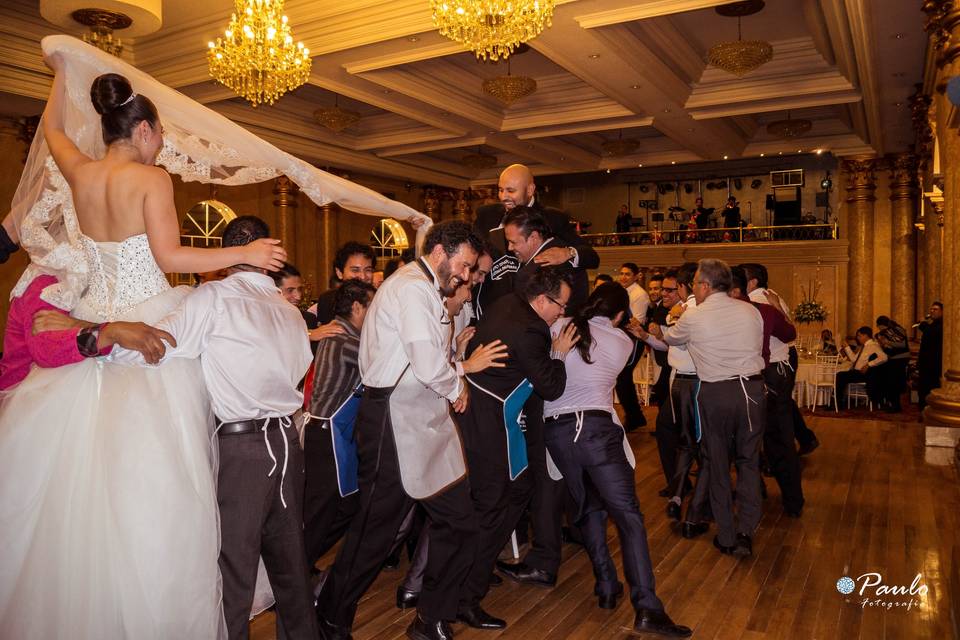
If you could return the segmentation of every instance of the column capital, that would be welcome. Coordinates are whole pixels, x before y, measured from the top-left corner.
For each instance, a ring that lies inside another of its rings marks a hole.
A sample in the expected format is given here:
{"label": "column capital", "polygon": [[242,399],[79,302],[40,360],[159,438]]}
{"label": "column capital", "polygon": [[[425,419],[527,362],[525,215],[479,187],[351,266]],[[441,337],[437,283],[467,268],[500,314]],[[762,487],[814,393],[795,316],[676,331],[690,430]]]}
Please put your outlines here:
{"label": "column capital", "polygon": [[934,136],[931,124],[930,111],[932,104],[932,97],[923,93],[923,84],[918,82],[915,86],[915,92],[908,99],[911,111],[911,117],[915,135],[916,150],[921,164],[924,168],[932,156]]}
{"label": "column capital", "polygon": [[890,174],[890,199],[894,201],[899,200],[909,200],[916,197],[918,189],[918,171],[919,165],[918,158],[915,154],[907,152],[893,155],[887,157],[886,167]]}
{"label": "column capital", "polygon": [[939,68],[956,61],[960,56],[960,3],[955,0],[923,0],[921,10],[926,14],[925,29],[930,35],[931,43],[937,53],[937,64]]}
{"label": "column capital", "polygon": [[858,157],[854,158],[841,158],[841,167],[847,177],[846,190],[848,194],[846,199],[848,203],[859,201],[875,201],[874,191],[877,189],[875,170],[881,166],[881,161],[874,157]]}
{"label": "column capital", "polygon": [[273,194],[278,197],[273,204],[278,207],[285,207],[296,208],[298,205],[296,196],[299,188],[296,184],[285,175],[282,175],[274,179],[274,185]]}

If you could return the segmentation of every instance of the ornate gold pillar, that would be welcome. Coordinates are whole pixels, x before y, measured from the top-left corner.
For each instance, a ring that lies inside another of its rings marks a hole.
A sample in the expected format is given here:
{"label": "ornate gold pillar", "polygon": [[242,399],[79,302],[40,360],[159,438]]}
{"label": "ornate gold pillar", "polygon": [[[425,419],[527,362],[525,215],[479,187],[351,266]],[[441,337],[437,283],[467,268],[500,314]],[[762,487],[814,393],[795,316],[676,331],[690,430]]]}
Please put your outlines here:
{"label": "ornate gold pillar", "polygon": [[[943,276],[940,283],[944,313],[943,375],[942,387],[931,394],[923,418],[928,427],[960,427],[960,319],[960,288],[953,284],[960,265],[960,256],[955,248],[960,239],[960,178],[960,136],[955,126],[951,126],[949,115],[954,108],[944,94],[946,84],[949,79],[960,74],[960,3],[953,0],[925,0],[922,7],[928,18],[926,26],[931,38],[930,43],[937,55],[937,67],[934,85],[933,105],[936,112],[936,136],[939,152],[940,174],[944,177],[943,192],[943,215],[941,269]],[[928,224],[929,228],[938,229],[934,224]]]}
{"label": "ornate gold pillar", "polygon": [[289,263],[296,265],[296,246],[294,240],[294,210],[298,205],[297,198],[298,186],[285,176],[279,176],[275,181],[273,193],[276,197],[273,203],[277,210],[278,228],[277,233],[284,249],[287,251],[287,259]]}
{"label": "ornate gold pillar", "polygon": [[425,189],[424,196],[424,213],[429,217],[436,222],[440,222],[440,203],[435,189],[431,187]]}
{"label": "ornate gold pillar", "polygon": [[925,220],[925,262],[924,267],[925,289],[925,301],[924,314],[931,303],[942,298],[941,279],[943,267],[942,252],[943,202],[942,198],[928,199],[930,206],[930,211]]}
{"label": "ornate gold pillar", "polygon": [[326,290],[330,285],[330,281],[333,274],[334,245],[333,232],[333,226],[334,206],[331,202],[317,207],[320,216],[321,238],[321,254],[319,258],[320,264],[319,274],[320,280],[318,288],[318,293]]}
{"label": "ornate gold pillar", "polygon": [[846,176],[846,202],[848,209],[848,231],[850,258],[848,273],[847,317],[848,333],[853,335],[857,328],[864,325],[872,326],[874,274],[873,262],[874,224],[874,210],[876,183],[875,169],[877,165],[876,158],[842,159],[841,167]]}
{"label": "ornate gold pillar", "polygon": [[455,198],[453,211],[456,218],[467,222],[472,222],[471,217],[471,212],[466,197],[466,192],[458,189],[455,193]]}
{"label": "ornate gold pillar", "polygon": [[913,154],[905,153],[890,158],[890,196],[892,213],[891,302],[891,315],[898,322],[907,326],[913,323],[916,312],[916,232],[914,226],[915,213],[917,206],[917,158]]}

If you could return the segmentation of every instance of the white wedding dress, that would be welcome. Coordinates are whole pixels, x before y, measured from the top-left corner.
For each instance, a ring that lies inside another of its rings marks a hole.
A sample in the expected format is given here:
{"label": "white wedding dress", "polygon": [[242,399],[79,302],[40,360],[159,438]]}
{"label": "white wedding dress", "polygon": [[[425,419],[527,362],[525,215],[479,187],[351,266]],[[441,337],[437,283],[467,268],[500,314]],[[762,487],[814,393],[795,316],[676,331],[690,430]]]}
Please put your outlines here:
{"label": "white wedding dress", "polygon": [[[0,638],[41,639],[68,637],[80,640],[151,639],[206,640],[225,636],[218,565],[219,531],[215,483],[216,449],[211,445],[212,417],[199,361],[174,358],[157,367],[129,367],[98,358],[54,369],[35,369],[0,402]],[[153,323],[174,309],[189,289],[171,289],[151,253],[145,234],[118,242],[97,243],[81,237],[89,274],[87,289],[72,314],[87,321],[136,320]]]}

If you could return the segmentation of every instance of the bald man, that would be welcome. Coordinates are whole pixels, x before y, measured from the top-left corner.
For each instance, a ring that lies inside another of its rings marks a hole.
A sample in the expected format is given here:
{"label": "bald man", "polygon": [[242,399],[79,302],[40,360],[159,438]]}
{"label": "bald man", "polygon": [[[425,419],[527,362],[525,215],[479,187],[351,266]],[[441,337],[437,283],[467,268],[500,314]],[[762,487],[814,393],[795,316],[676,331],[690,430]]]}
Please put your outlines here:
{"label": "bald man", "polygon": [[538,253],[534,260],[543,266],[555,266],[568,263],[574,268],[572,294],[569,307],[570,312],[584,302],[589,292],[588,270],[599,267],[599,255],[577,233],[569,215],[558,209],[544,206],[536,196],[536,187],[533,175],[527,166],[515,164],[508,167],[501,173],[498,183],[499,203],[484,206],[478,209],[474,226],[477,233],[489,243],[493,264],[491,270],[477,292],[475,312],[480,319],[485,308],[489,308],[496,299],[514,290],[513,276],[521,266],[519,259],[507,251],[502,221],[507,212],[518,206],[528,206],[545,218],[553,233],[566,246],[549,248]]}

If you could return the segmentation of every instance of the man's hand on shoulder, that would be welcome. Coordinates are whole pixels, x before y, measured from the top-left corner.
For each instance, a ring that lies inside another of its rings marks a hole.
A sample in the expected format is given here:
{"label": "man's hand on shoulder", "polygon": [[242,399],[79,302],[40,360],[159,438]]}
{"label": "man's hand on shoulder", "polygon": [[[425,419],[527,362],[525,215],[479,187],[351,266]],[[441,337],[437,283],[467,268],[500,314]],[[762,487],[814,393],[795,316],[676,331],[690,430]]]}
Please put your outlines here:
{"label": "man's hand on shoulder", "polygon": [[534,262],[542,266],[558,266],[568,262],[573,259],[574,255],[572,249],[565,247],[550,247],[534,257]]}

